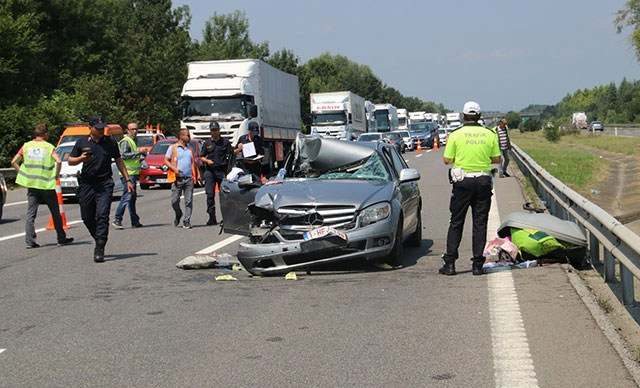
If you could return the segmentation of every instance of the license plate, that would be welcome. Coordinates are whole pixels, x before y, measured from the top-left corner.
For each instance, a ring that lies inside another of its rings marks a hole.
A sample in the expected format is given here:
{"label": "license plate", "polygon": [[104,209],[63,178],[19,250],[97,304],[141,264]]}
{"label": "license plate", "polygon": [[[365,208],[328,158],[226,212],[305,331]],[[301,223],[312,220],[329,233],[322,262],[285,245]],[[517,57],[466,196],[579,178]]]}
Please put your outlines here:
{"label": "license plate", "polygon": [[157,179],[156,182],[159,183],[168,183],[168,179]]}
{"label": "license plate", "polygon": [[348,236],[346,234],[335,229],[331,227],[321,227],[304,233],[303,236],[304,240],[307,241],[311,240],[325,237],[329,235],[335,235],[346,241]]}
{"label": "license plate", "polygon": [[72,182],[62,181],[61,183],[61,187],[74,187],[76,186],[74,182]]}

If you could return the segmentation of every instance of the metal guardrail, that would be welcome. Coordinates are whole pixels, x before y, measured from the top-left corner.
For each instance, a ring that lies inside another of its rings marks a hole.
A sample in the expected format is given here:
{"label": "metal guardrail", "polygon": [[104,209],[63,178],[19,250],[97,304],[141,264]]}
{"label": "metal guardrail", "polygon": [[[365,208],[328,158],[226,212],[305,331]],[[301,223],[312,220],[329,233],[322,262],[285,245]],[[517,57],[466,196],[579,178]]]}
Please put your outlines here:
{"label": "metal guardrail", "polygon": [[4,177],[6,179],[10,180],[14,180],[16,177],[16,173],[15,169],[11,168],[0,168],[0,172]]}
{"label": "metal guardrail", "polygon": [[[634,278],[640,278],[640,237],[625,226],[601,208],[580,195],[545,170],[515,144],[512,149],[512,153],[522,172],[529,177],[537,192],[546,205],[550,213],[559,218],[576,222],[583,230],[588,237],[588,242],[592,265],[602,273],[604,279],[610,286],[620,284],[623,304],[629,306],[635,305]],[[616,278],[616,265],[619,265],[620,281]]]}

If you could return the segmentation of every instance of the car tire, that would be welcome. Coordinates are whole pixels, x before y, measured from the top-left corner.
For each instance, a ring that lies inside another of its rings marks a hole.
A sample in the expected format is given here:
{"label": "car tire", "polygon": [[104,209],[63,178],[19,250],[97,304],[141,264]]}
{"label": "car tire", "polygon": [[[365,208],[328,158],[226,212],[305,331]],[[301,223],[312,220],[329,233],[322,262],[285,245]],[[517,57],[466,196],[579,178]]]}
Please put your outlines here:
{"label": "car tire", "polygon": [[401,216],[398,221],[398,224],[396,229],[396,233],[394,241],[394,245],[392,249],[387,258],[386,263],[393,267],[398,267],[402,265],[403,261],[403,219]]}
{"label": "car tire", "polygon": [[148,190],[150,187],[150,185],[146,184],[140,184],[140,188],[143,190]]}
{"label": "car tire", "polygon": [[410,237],[408,241],[408,244],[413,247],[420,247],[422,240],[422,224],[421,209],[421,205],[418,211],[418,222],[415,230]]}

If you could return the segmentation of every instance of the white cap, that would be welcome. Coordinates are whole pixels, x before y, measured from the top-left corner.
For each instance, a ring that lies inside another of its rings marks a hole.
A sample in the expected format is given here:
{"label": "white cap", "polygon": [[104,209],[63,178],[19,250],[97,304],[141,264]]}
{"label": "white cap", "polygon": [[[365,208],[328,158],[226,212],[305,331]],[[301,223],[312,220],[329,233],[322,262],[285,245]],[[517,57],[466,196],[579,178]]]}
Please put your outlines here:
{"label": "white cap", "polygon": [[482,112],[478,103],[473,101],[469,101],[464,104],[463,110],[463,114],[470,115],[474,115],[479,114]]}

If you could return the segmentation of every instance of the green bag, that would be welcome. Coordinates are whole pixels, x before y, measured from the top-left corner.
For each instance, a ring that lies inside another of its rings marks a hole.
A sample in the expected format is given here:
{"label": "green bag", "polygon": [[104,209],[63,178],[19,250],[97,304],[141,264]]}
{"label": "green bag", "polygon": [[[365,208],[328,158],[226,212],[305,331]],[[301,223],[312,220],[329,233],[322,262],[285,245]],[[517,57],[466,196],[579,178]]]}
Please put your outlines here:
{"label": "green bag", "polygon": [[566,248],[563,244],[559,242],[556,238],[538,230],[526,229],[511,228],[511,237],[512,241],[522,252],[527,253],[537,258],[544,256],[556,250]]}

